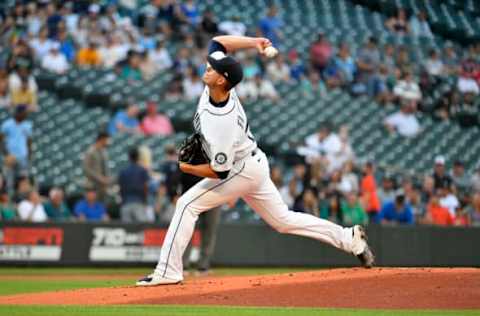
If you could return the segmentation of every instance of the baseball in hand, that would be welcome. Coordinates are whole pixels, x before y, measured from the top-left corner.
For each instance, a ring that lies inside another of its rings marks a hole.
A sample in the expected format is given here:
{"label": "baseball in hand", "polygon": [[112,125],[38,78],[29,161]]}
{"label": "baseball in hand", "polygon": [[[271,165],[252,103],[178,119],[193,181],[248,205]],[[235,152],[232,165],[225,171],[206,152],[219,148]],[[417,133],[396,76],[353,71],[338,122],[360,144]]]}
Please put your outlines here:
{"label": "baseball in hand", "polygon": [[271,58],[275,57],[278,53],[278,51],[275,47],[271,46],[269,46],[265,48],[264,53],[266,57]]}

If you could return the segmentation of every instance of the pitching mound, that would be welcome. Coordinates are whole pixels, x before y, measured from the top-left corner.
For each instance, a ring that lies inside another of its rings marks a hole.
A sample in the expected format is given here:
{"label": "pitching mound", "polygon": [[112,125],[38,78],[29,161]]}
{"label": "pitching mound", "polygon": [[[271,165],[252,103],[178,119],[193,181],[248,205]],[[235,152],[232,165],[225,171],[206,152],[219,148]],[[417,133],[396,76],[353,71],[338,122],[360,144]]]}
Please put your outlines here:
{"label": "pitching mound", "polygon": [[92,305],[119,304],[188,304],[211,305],[312,307],[382,308],[389,309],[471,309],[480,308],[480,269],[468,268],[455,269],[435,268],[379,268],[368,270],[354,268],[260,276],[211,277],[187,279],[184,284],[147,288],[125,287],[87,289],[7,296],[0,297],[0,304],[69,304]]}

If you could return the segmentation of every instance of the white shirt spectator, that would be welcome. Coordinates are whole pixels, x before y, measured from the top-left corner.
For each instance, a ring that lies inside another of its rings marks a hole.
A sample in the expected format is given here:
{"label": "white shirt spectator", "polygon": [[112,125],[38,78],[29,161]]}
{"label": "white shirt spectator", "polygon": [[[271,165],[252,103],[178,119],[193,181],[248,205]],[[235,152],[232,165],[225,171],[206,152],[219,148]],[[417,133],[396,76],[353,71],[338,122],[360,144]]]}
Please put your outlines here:
{"label": "white shirt spectator", "polygon": [[461,77],[458,79],[457,86],[458,90],[462,93],[468,93],[479,94],[480,92],[480,91],[479,87],[477,83],[474,79],[465,77]]}
{"label": "white shirt spectator", "polygon": [[30,45],[35,55],[38,60],[43,60],[43,57],[50,51],[52,46],[55,43],[49,39],[43,40],[43,41],[38,38],[34,38],[30,43]]}
{"label": "white shirt spectator", "polygon": [[[15,72],[14,72],[9,75],[8,82],[10,92],[11,91],[15,91],[21,88],[21,80],[19,75]],[[34,78],[32,75],[30,75],[28,81],[29,86],[29,90],[32,90],[32,92],[37,92],[38,88],[38,87]]]}
{"label": "white shirt spectator", "polygon": [[204,90],[204,86],[201,80],[197,77],[197,79],[193,81],[191,77],[187,77],[182,82],[184,94],[185,99],[189,100],[193,100],[199,98],[202,94]]}
{"label": "white shirt spectator", "polygon": [[460,205],[460,204],[456,196],[450,193],[445,196],[446,197],[441,197],[439,200],[439,204],[443,207],[448,209],[450,214],[453,216],[455,216],[456,210]]}
{"label": "white shirt spectator", "polygon": [[157,71],[161,71],[172,67],[173,63],[170,55],[166,49],[162,47],[163,48],[153,50],[149,52],[148,58],[155,64],[156,68]]}
{"label": "white shirt spectator", "polygon": [[420,131],[420,125],[418,121],[414,115],[410,113],[405,113],[400,111],[387,116],[384,122],[389,126],[393,127],[400,135],[407,137],[412,137],[417,135]]}
{"label": "white shirt spectator", "polygon": [[442,60],[438,58],[436,59],[428,58],[425,63],[425,68],[430,75],[434,76],[438,76],[442,75],[444,70],[444,66]]}
{"label": "white shirt spectator", "polygon": [[417,101],[421,100],[422,96],[422,93],[418,84],[414,81],[400,80],[395,86],[393,91],[395,96],[408,100],[413,100]]}
{"label": "white shirt spectator", "polygon": [[228,35],[244,36],[246,32],[246,28],[245,24],[239,21],[224,21],[219,24],[219,30],[224,33]]}
{"label": "white shirt spectator", "polygon": [[274,86],[271,81],[265,79],[257,80],[248,80],[243,83],[239,84],[237,91],[239,97],[248,99],[252,100],[256,100],[259,98],[266,98],[274,101],[278,99],[278,94]]}
{"label": "white shirt spectator", "polygon": [[42,67],[47,70],[58,74],[62,74],[66,72],[68,70],[69,66],[68,62],[65,56],[57,51],[52,51],[45,55],[42,61]]}
{"label": "white shirt spectator", "polygon": [[27,200],[23,200],[18,206],[18,212],[20,219],[26,221],[39,222],[43,222],[47,221],[47,216],[43,206],[41,203],[35,205],[31,202]]}
{"label": "white shirt spectator", "polygon": [[126,58],[128,52],[129,46],[127,45],[114,44],[110,46],[101,47],[99,50],[100,57],[103,65],[106,68],[112,68],[121,60],[125,58]]}
{"label": "white shirt spectator", "polygon": [[282,81],[287,81],[289,80],[290,70],[289,66],[285,63],[280,63],[280,64],[274,61],[268,64],[266,69],[268,77],[275,83]]}

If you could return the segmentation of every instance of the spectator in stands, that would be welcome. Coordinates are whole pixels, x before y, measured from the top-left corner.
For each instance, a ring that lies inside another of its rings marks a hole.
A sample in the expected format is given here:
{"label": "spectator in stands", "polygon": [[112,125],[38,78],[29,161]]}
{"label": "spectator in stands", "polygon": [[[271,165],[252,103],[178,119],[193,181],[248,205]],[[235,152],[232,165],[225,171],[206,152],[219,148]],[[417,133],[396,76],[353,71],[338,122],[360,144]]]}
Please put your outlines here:
{"label": "spectator in stands", "polygon": [[105,132],[100,132],[97,136],[95,143],[89,147],[84,156],[83,161],[83,169],[86,179],[86,187],[87,187],[96,192],[95,198],[102,202],[106,202],[107,194],[111,181],[108,164],[109,160],[107,149],[111,137]]}
{"label": "spectator in stands", "polygon": [[420,10],[416,15],[412,15],[412,16],[409,21],[409,28],[411,32],[411,35],[415,37],[420,37],[433,38],[433,35],[428,22],[426,12],[422,10]]}
{"label": "spectator in stands", "polygon": [[325,76],[328,88],[343,87],[349,87],[353,81],[356,68],[355,60],[351,57],[349,48],[346,43],[341,43],[337,55],[330,64],[325,71]]}
{"label": "spectator in stands", "polygon": [[86,189],[84,198],[76,203],[74,209],[74,213],[77,218],[82,221],[108,221],[109,217],[106,211],[104,204],[97,199],[97,191],[92,187]]}
{"label": "spectator in stands", "polygon": [[290,77],[297,82],[300,82],[305,73],[305,68],[302,62],[298,56],[298,53],[296,49],[291,49],[288,54],[288,65],[290,69]]}
{"label": "spectator in stands", "polygon": [[10,160],[12,164],[11,168],[12,175],[14,178],[21,172],[28,172],[29,166],[32,129],[32,122],[27,120],[28,116],[28,111],[26,106],[22,105],[17,107],[13,118],[10,118],[3,122],[1,126],[1,139],[7,156],[6,159]]}
{"label": "spectator in stands", "polygon": [[375,171],[374,166],[372,162],[367,162],[364,167],[363,175],[360,186],[361,192],[361,201],[365,211],[368,215],[370,222],[373,222],[381,208],[380,200],[379,200],[377,192],[377,187],[374,173]]}
{"label": "spectator in stands", "polygon": [[148,55],[147,51],[142,51],[144,52],[138,53],[140,61],[138,67],[139,72],[140,70],[141,77],[144,81],[148,81],[152,79],[157,73],[155,65],[148,57]]}
{"label": "spectator in stands", "polygon": [[144,134],[148,136],[158,135],[159,136],[166,136],[170,135],[175,132],[168,116],[157,112],[157,107],[154,102],[150,101],[147,105],[147,114],[142,121],[141,128]]}
{"label": "spectator in stands", "polygon": [[301,82],[300,82],[304,96],[309,97],[316,96],[325,96],[327,92],[326,89],[327,91],[324,81],[322,81],[320,75],[315,71],[311,71],[308,73],[308,77],[302,76],[301,77]]}
{"label": "spectator in stands", "polygon": [[380,63],[380,53],[378,49],[377,43],[377,39],[373,37],[369,37],[368,41],[360,51],[358,55],[356,63],[357,67],[355,82],[355,84],[352,88],[354,93],[360,94],[365,93],[371,96],[376,95],[375,91],[375,87],[377,79],[377,73]]}
{"label": "spectator in stands", "polygon": [[42,204],[40,195],[37,190],[33,190],[28,194],[28,198],[20,202],[18,206],[18,211],[19,219],[23,221],[32,222],[47,222],[47,215]]}
{"label": "spectator in stands", "polygon": [[359,189],[360,191],[359,184],[359,179],[357,175],[354,171],[354,166],[353,162],[351,160],[347,161],[346,161],[341,172],[341,179],[340,183],[341,191],[344,193],[356,192],[358,195]]}
{"label": "spectator in stands", "polygon": [[165,43],[162,41],[158,41],[156,45],[154,50],[149,51],[149,58],[151,61],[155,66],[155,70],[156,72],[160,72],[168,69],[172,67],[173,63],[169,53],[165,47]]}
{"label": "spectator in stands", "polygon": [[141,58],[140,53],[134,51],[130,51],[127,56],[127,63],[124,64],[121,71],[121,78],[125,79],[126,80],[135,82],[136,81],[142,81],[142,73],[140,69]]}
{"label": "spectator in stands", "polygon": [[383,52],[381,56],[381,60],[382,64],[386,66],[388,73],[390,77],[396,77],[397,75],[398,70],[397,68],[395,56],[396,50],[393,44],[389,43],[388,43],[384,45]]}
{"label": "spectator in stands", "polygon": [[139,153],[137,148],[132,148],[129,152],[129,164],[125,169],[121,170],[118,177],[118,181],[120,188],[120,195],[122,200],[122,204],[120,210],[121,220],[125,222],[148,222],[149,220],[146,207],[148,191],[149,176],[146,169],[139,165]]}
{"label": "spectator in stands", "polygon": [[474,194],[472,198],[472,202],[469,208],[470,222],[472,226],[476,227],[480,227],[480,192],[478,192]]}
{"label": "spectator in stands", "polygon": [[460,203],[457,197],[452,192],[451,188],[447,186],[443,186],[443,187],[438,188],[439,194],[439,203],[441,206],[446,208],[452,216],[455,216],[456,214],[457,209],[460,207]]}
{"label": "spectator in stands", "polygon": [[100,65],[101,65],[101,58],[100,53],[98,49],[98,44],[93,41],[89,41],[88,46],[82,48],[78,51],[76,59],[77,63],[80,67],[96,67]]}
{"label": "spectator in stands", "polygon": [[175,210],[175,205],[176,197],[171,201],[167,193],[168,193],[167,186],[163,183],[159,185],[159,186],[156,192],[154,209],[157,222],[168,224],[171,220],[174,214]]}
{"label": "spectator in stands", "polygon": [[16,219],[17,215],[16,206],[11,202],[10,197],[7,191],[3,189],[0,193],[0,221],[8,221]]}
{"label": "spectator in stands", "polygon": [[472,176],[470,182],[471,180],[471,184],[473,192],[480,192],[480,167],[477,167]]}
{"label": "spectator in stands", "polygon": [[54,73],[59,74],[63,74],[68,70],[69,66],[66,56],[59,52],[60,47],[60,43],[54,43],[51,47],[50,51],[43,57],[42,62],[42,67],[47,70]]}
{"label": "spectator in stands", "polygon": [[423,207],[420,195],[416,189],[414,185],[412,180],[407,177],[403,178],[402,187],[399,192],[404,194],[406,201],[411,207],[413,216],[414,216],[414,221],[416,222],[424,217],[425,213],[425,209]]}
{"label": "spectator in stands", "polygon": [[254,101],[258,99],[268,99],[272,101],[276,101],[280,98],[273,84],[269,79],[263,78],[261,74],[256,74],[253,79],[246,80],[239,85],[237,92],[239,97]]}
{"label": "spectator in stands", "polygon": [[454,162],[452,171],[451,172],[451,176],[452,182],[456,189],[460,196],[465,194],[470,190],[471,186],[471,182],[470,175],[465,172],[465,167],[463,162],[459,160],[458,160]]}
{"label": "spectator in stands", "polygon": [[188,70],[191,66],[191,60],[190,62],[191,57],[189,49],[186,47],[181,47],[178,51],[176,58],[173,64],[173,68],[178,74],[182,74],[182,75],[186,74]]}
{"label": "spectator in stands", "polygon": [[470,93],[474,95],[478,95],[480,93],[480,89],[478,84],[476,80],[476,76],[479,71],[479,67],[474,59],[469,57],[462,62],[459,76],[457,84],[457,88],[461,94],[465,94]]}
{"label": "spectator in stands", "polygon": [[99,53],[101,61],[102,66],[108,69],[111,69],[121,61],[126,58],[128,51],[128,45],[122,45],[119,38],[116,34],[110,34],[106,36],[106,45],[99,48]]}
{"label": "spectator in stands", "polygon": [[192,66],[188,70],[186,75],[182,83],[183,88],[184,96],[185,99],[190,101],[198,99],[202,94],[204,90],[204,85],[201,79],[198,74]]}
{"label": "spectator in stands", "polygon": [[213,11],[207,8],[203,12],[202,18],[200,24],[200,29],[203,33],[205,35],[205,39],[204,41],[210,38],[219,33],[219,26],[215,17]]}
{"label": "spectator in stands", "polygon": [[332,47],[330,43],[323,33],[319,33],[316,40],[312,44],[310,47],[310,58],[311,66],[318,72],[321,77],[324,71],[329,63],[333,53]]}
{"label": "spectator in stands", "polygon": [[409,27],[407,19],[407,15],[405,9],[401,8],[398,8],[396,15],[389,18],[386,22],[386,27],[393,33],[400,35],[405,35],[409,33]]}
{"label": "spectator in stands", "polygon": [[395,182],[393,177],[388,175],[387,175],[383,177],[383,178],[381,187],[378,190],[377,194],[379,198],[381,206],[382,204],[382,207],[385,203],[393,201],[396,195]]}
{"label": "spectator in stands", "polygon": [[38,37],[31,40],[30,42],[30,46],[32,49],[34,53],[35,57],[38,61],[41,61],[46,54],[50,51],[51,47],[54,43],[53,41],[48,38],[48,28],[45,26],[43,26],[40,31]]}
{"label": "spectator in stands", "polygon": [[11,72],[16,71],[18,67],[25,67],[29,73],[32,69],[34,62],[34,58],[32,50],[24,39],[18,39],[16,43],[12,43],[12,47],[7,59],[6,64],[7,71]]}
{"label": "spectator in stands", "polygon": [[49,194],[49,198],[43,205],[46,213],[49,219],[55,221],[63,221],[71,219],[72,215],[70,210],[64,200],[64,193],[62,189],[54,187],[50,190]]}
{"label": "spectator in stands", "polygon": [[427,73],[431,76],[436,77],[443,76],[445,72],[443,63],[439,56],[439,55],[436,50],[432,49],[429,53],[429,57],[425,62],[424,66]]}
{"label": "spectator in stands", "polygon": [[268,63],[266,68],[266,72],[269,78],[274,84],[282,82],[286,83],[290,81],[290,69],[288,65],[285,61],[284,57],[282,54],[278,54],[273,61],[272,61]]}
{"label": "spectator in stands", "polygon": [[394,201],[386,203],[382,208],[378,215],[376,219],[377,223],[386,224],[414,224],[414,219],[411,207],[406,201],[404,195],[400,194],[396,196]]}
{"label": "spectator in stands", "polygon": [[313,215],[319,217],[320,215],[318,200],[315,193],[312,189],[313,188],[306,188],[303,193],[301,199],[300,203],[296,204],[296,210]]}
{"label": "spectator in stands", "polygon": [[360,202],[359,203],[357,192],[349,192],[346,196],[345,200],[341,202],[342,223],[347,226],[360,225],[366,225],[368,222],[368,217],[365,212]]}
{"label": "spectator in stands", "polygon": [[393,91],[394,95],[401,101],[405,100],[411,102],[415,107],[421,101],[422,97],[422,92],[418,84],[413,77],[412,73],[409,71],[405,71],[402,79],[400,79],[394,87]]}
{"label": "spectator in stands", "polygon": [[22,82],[27,82],[28,88],[27,90],[32,92],[32,94],[36,97],[38,89],[35,78],[33,76],[30,71],[28,61],[22,59],[17,61],[16,70],[11,73],[8,78],[8,86],[11,94],[16,91],[22,89]]}
{"label": "spectator in stands", "polygon": [[284,37],[280,29],[283,27],[283,22],[278,16],[278,11],[276,5],[271,5],[268,9],[267,14],[264,18],[260,19],[259,24],[259,28],[263,36],[267,38],[271,41],[273,46],[279,47],[280,40]]}
{"label": "spectator in stands", "polygon": [[399,73],[398,77],[400,77],[400,74],[409,71],[413,68],[413,66],[409,53],[407,46],[401,45],[397,50],[396,61],[396,65],[399,71]]}
{"label": "spectator in stands", "polygon": [[245,36],[247,29],[244,23],[243,23],[238,15],[233,15],[230,20],[222,21],[219,25],[219,31],[227,35]]}
{"label": "spectator in stands", "polygon": [[125,110],[118,111],[112,119],[109,124],[108,130],[110,135],[112,136],[118,133],[135,134],[139,133],[140,131],[138,118],[139,110],[138,106],[134,104],[130,104]]}
{"label": "spectator in stands", "polygon": [[431,197],[430,201],[427,206],[427,210],[424,218],[422,223],[426,224],[444,226],[450,226],[454,225],[455,221],[455,216],[451,214],[447,208],[443,206],[439,202],[441,198],[439,192]]}
{"label": "spectator in stands", "polygon": [[164,159],[159,166],[159,170],[163,177],[163,183],[166,184],[168,197],[172,200],[176,197],[181,190],[180,183],[181,173],[178,166],[178,158],[176,149],[173,144],[167,144],[164,148]]}
{"label": "spectator in stands", "polygon": [[32,89],[29,84],[27,77],[21,77],[21,84],[19,88],[14,90],[13,88],[11,91],[11,106],[13,111],[20,106],[25,106],[28,112],[35,112],[38,110],[37,95],[36,90]]}
{"label": "spectator in stands", "polygon": [[[329,166],[339,153],[342,149],[342,141],[336,133],[332,131],[332,125],[328,122],[324,122],[321,126],[318,132],[305,138],[305,142],[306,146],[298,149],[299,154],[306,157],[307,161],[311,162],[318,159],[322,161],[329,168]],[[330,171],[334,170],[329,169]]]}
{"label": "spectator in stands", "polygon": [[[11,104],[11,99],[8,87],[8,81],[5,75],[0,74],[0,109],[6,109],[10,108]],[[0,70],[1,73],[3,71],[1,70]]]}
{"label": "spectator in stands", "polygon": [[452,44],[451,43],[447,43],[444,48],[444,50],[442,56],[443,63],[445,67],[445,70],[446,74],[451,75],[456,75],[459,71],[459,59]]}
{"label": "spectator in stands", "polygon": [[63,54],[66,58],[68,63],[71,63],[75,61],[76,52],[76,48],[73,41],[65,29],[58,32],[58,40],[60,47],[59,49],[61,54]]}
{"label": "spectator in stands", "polygon": [[452,184],[452,179],[447,173],[445,169],[445,165],[446,161],[444,156],[439,155],[435,157],[434,162],[434,169],[433,173],[434,185],[435,189],[437,189],[445,187],[450,187]]}
{"label": "spectator in stands", "polygon": [[400,135],[406,137],[414,137],[418,135],[421,131],[420,125],[417,119],[414,114],[414,109],[411,104],[404,101],[401,107],[400,111],[391,114],[385,118],[384,123],[386,129],[392,133],[396,132]]}
{"label": "spectator in stands", "polygon": [[193,27],[200,23],[200,11],[198,7],[194,1],[192,0],[186,0],[185,2],[180,5],[180,9],[183,15],[186,19],[187,23]]}

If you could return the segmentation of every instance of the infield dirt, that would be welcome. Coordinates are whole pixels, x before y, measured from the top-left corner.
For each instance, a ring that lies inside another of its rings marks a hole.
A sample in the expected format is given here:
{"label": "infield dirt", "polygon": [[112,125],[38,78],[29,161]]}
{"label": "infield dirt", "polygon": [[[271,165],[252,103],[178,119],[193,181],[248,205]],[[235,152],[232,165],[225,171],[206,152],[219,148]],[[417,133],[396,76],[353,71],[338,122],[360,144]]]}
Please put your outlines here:
{"label": "infield dirt", "polygon": [[[187,278],[183,284],[147,288],[127,287],[97,288],[4,296],[0,297],[0,304],[83,305],[136,304],[169,304],[208,305],[310,307],[406,309],[480,309],[480,269],[470,268],[377,268],[368,270],[355,268],[290,273],[273,275]],[[92,276],[97,279],[105,276]]]}

